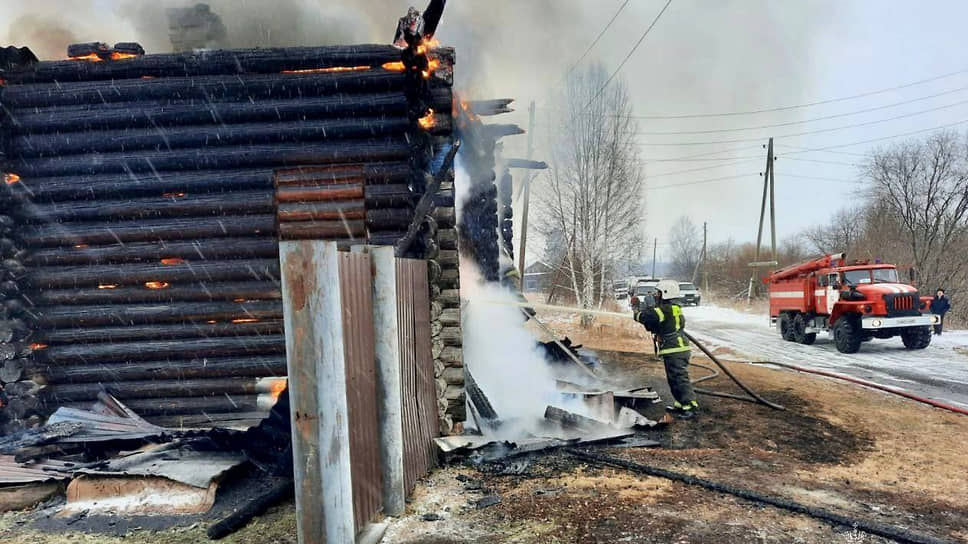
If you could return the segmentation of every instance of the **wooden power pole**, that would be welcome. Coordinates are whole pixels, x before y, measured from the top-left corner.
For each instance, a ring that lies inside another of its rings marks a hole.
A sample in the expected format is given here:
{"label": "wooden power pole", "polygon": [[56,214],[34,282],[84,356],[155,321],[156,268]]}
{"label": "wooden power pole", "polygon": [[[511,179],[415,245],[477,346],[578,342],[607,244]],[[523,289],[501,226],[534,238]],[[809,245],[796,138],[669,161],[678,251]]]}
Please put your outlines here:
{"label": "wooden power pole", "polygon": [[656,274],[656,266],[657,244],[657,236],[654,240],[653,254],[651,278],[655,280]]}
{"label": "wooden power pole", "polygon": [[708,293],[708,279],[707,256],[707,222],[704,222],[703,231],[703,242],[702,259],[703,281],[703,291]]}
{"label": "wooden power pole", "polygon": [[[773,138],[771,137],[768,143],[766,169],[763,175],[764,181],[760,216],[754,262],[748,264],[753,269],[749,283],[748,292],[748,304],[752,300],[753,286],[759,267],[770,267],[778,265],[776,241],[775,201],[774,192],[774,163]],[[771,261],[761,261],[761,249],[764,223],[766,213],[767,195],[769,195],[771,240]]]}
{"label": "wooden power pole", "polygon": [[[526,249],[528,225],[528,216],[530,189],[530,184],[533,178],[533,174],[530,169],[523,180],[523,201],[521,219],[521,227],[518,270],[521,280],[521,288],[523,293],[525,281],[524,283]],[[532,159],[534,151],[535,109],[535,102],[531,101],[529,109],[529,119],[528,140],[527,159]]]}

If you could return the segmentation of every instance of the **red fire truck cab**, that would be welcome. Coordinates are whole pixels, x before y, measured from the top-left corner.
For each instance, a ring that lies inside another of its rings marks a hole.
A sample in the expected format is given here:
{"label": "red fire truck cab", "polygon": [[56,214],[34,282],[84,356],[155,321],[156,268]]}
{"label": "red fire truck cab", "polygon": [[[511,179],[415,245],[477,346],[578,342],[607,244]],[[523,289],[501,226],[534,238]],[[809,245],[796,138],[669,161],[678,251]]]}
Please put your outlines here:
{"label": "red fire truck cab", "polygon": [[819,332],[831,332],[837,348],[841,353],[854,353],[859,350],[861,343],[875,338],[884,339],[900,336],[905,347],[909,349],[922,349],[927,347],[932,339],[930,326],[938,322],[938,316],[928,313],[931,297],[921,297],[915,287],[900,282],[895,265],[863,262],[847,263],[845,253],[830,255],[779,270],[764,278],[769,290],[771,323],[777,327],[785,340],[808,345],[814,342]]}

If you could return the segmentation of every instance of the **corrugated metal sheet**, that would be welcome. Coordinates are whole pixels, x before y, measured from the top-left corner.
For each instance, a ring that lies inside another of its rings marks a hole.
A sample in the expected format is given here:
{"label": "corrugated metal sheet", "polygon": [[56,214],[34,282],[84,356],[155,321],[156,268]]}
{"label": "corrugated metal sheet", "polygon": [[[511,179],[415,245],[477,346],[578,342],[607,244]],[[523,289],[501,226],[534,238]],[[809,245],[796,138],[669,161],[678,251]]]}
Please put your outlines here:
{"label": "corrugated metal sheet", "polygon": [[404,476],[407,493],[412,490],[417,480],[428,472],[436,463],[436,453],[433,440],[438,434],[438,425],[434,368],[431,345],[429,288],[427,278],[427,265],[425,261],[405,259],[397,259],[397,274],[399,338],[401,354],[401,367],[404,456]]}
{"label": "corrugated metal sheet", "polygon": [[358,532],[382,509],[382,470],[380,458],[378,402],[373,314],[371,258],[366,253],[340,253],[340,283],[342,302],[347,388],[347,400],[349,417],[351,469],[353,488],[354,518]]}
{"label": "corrugated metal sheet", "polygon": [[68,478],[70,475],[65,472],[58,472],[57,470],[62,468],[62,465],[55,462],[47,463],[22,464],[15,461],[13,456],[6,456],[0,455],[0,485],[24,484],[34,482],[39,482],[57,479],[59,480]]}

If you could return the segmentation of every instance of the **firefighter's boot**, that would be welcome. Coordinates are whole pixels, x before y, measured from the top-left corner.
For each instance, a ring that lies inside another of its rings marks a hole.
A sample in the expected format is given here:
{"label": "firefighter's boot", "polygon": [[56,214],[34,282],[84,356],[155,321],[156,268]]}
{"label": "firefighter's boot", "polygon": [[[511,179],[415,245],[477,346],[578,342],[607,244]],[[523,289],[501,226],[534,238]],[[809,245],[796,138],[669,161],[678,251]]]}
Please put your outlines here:
{"label": "firefighter's boot", "polygon": [[673,406],[667,406],[666,410],[676,418],[686,420],[697,417],[699,409],[699,405],[697,401],[694,400],[685,404],[675,401]]}

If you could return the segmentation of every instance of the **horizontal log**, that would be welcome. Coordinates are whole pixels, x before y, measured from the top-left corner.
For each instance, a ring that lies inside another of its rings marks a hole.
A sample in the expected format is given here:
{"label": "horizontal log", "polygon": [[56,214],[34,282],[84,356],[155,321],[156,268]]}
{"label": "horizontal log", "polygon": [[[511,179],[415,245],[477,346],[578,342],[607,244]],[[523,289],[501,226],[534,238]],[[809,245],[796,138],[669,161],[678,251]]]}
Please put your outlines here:
{"label": "horizontal log", "polygon": [[145,399],[175,397],[206,397],[232,395],[254,395],[275,393],[285,388],[286,378],[234,377],[232,378],[135,381],[131,382],[119,381],[108,381],[97,383],[57,384],[44,391],[45,398],[58,402],[74,402],[97,399],[98,393],[105,389],[117,399]]}
{"label": "horizontal log", "polygon": [[439,299],[445,308],[460,308],[460,297],[459,290],[455,289],[445,289],[441,291]]}
{"label": "horizontal log", "polygon": [[408,208],[388,208],[384,209],[368,210],[366,216],[367,227],[378,230],[391,230],[397,228],[401,228],[405,229],[409,226],[413,219],[413,210]]}
{"label": "horizontal log", "polygon": [[278,283],[263,281],[251,282],[219,282],[215,283],[199,282],[182,283],[134,287],[118,287],[114,289],[85,288],[79,289],[45,289],[27,294],[28,298],[36,305],[64,305],[144,303],[189,302],[223,301],[281,300],[281,289]]}
{"label": "horizontal log", "polygon": [[367,241],[370,245],[385,246],[393,246],[406,235],[406,231],[381,231],[371,230],[368,234]]}
{"label": "horizontal log", "polygon": [[404,133],[411,125],[406,117],[384,118],[360,117],[347,119],[332,119],[278,123],[251,123],[231,125],[197,126],[161,128],[157,127],[136,129],[42,134],[27,134],[10,138],[8,153],[22,159],[34,157],[54,157],[65,154],[133,152],[201,148],[213,150],[221,147],[318,142],[351,139],[384,137]]}
{"label": "horizontal log", "polygon": [[30,380],[23,380],[18,382],[6,383],[3,387],[3,392],[8,398],[17,397],[37,396],[43,387],[43,385]]}
{"label": "horizontal log", "polygon": [[445,346],[462,346],[462,336],[461,329],[457,327],[444,327],[441,331],[439,337]]}
{"label": "horizontal log", "polygon": [[119,342],[137,340],[186,339],[195,338],[242,337],[248,336],[281,334],[284,329],[283,322],[279,320],[264,320],[266,321],[235,323],[214,323],[159,325],[132,325],[112,327],[58,329],[38,332],[31,339],[38,343],[50,345],[107,342]]}
{"label": "horizontal log", "polygon": [[31,332],[24,322],[18,319],[11,320],[0,320],[0,343],[8,343],[15,340],[19,340],[28,335]]}
{"label": "horizontal log", "polygon": [[279,224],[279,234],[282,239],[318,239],[322,240],[347,239],[363,240],[366,234],[365,222],[360,220],[346,221],[315,221],[283,223]]}
{"label": "horizontal log", "polygon": [[[404,91],[407,77],[403,74],[376,70],[355,72],[291,74],[242,74],[227,76],[181,77],[168,77],[161,79],[137,79],[106,81],[61,82],[56,85],[44,84],[6,85],[3,100],[7,108],[46,108],[58,106],[88,106],[95,109],[126,102],[160,102],[163,106],[171,101],[256,101],[274,99],[308,98],[347,93],[395,93]],[[127,103],[119,107],[128,107]]]}
{"label": "horizontal log", "polygon": [[1,362],[0,365],[0,382],[6,383],[17,382],[24,378],[26,365],[25,360],[21,359],[13,359]]}
{"label": "horizontal log", "polygon": [[442,250],[439,251],[436,259],[442,268],[455,267],[459,266],[459,253],[455,250]]}
{"label": "horizontal log", "polygon": [[274,214],[257,215],[161,219],[120,222],[96,222],[25,226],[20,230],[19,234],[24,243],[34,247],[43,246],[61,246],[107,244],[135,242],[187,240],[216,237],[235,236],[273,235],[276,231]]}
{"label": "horizontal log", "polygon": [[32,361],[27,367],[25,372],[34,379],[48,383],[85,383],[111,381],[157,380],[244,377],[285,376],[287,371],[285,356],[262,355],[247,357],[188,359],[132,362],[109,364],[81,364],[62,366],[42,365]]}
{"label": "horizontal log", "polygon": [[199,194],[171,193],[166,196],[131,198],[120,200],[101,200],[60,202],[49,204],[24,203],[13,214],[26,221],[42,222],[110,219],[146,219],[167,217],[237,215],[267,213],[272,213],[274,209],[274,198],[271,190],[266,189],[259,191],[240,191],[236,192]]}
{"label": "horizontal log", "polygon": [[443,349],[440,358],[447,367],[463,367],[462,349],[454,346],[448,346]]}
{"label": "horizontal log", "polygon": [[535,170],[543,170],[548,169],[548,163],[541,161],[537,161],[526,159],[514,158],[506,159],[506,166],[509,168],[530,169]]}
{"label": "horizontal log", "polygon": [[173,264],[157,263],[135,263],[83,266],[60,266],[33,268],[26,276],[27,283],[36,288],[63,288],[93,286],[102,286],[106,289],[112,289],[120,285],[144,284],[148,282],[170,283],[174,282],[263,281],[278,282],[280,276],[278,259],[219,261],[210,260],[188,261],[177,259]]}
{"label": "horizontal log", "polygon": [[138,242],[98,246],[47,248],[31,251],[25,259],[27,266],[38,266],[92,264],[135,262],[157,262],[164,258],[178,258],[198,260],[269,258],[278,258],[278,241],[274,238],[210,238],[197,240],[156,243],[149,243]]}
{"label": "horizontal log", "polygon": [[15,72],[8,72],[5,76],[10,83],[55,82],[128,79],[149,76],[155,77],[178,76],[192,77],[210,75],[257,73],[277,73],[287,71],[341,67],[376,66],[400,60],[400,50],[390,45],[356,45],[348,46],[302,47],[212,50],[198,50],[176,53],[147,55],[120,61],[98,62],[85,62],[72,60],[41,62]]}
{"label": "horizontal log", "polygon": [[466,108],[475,115],[482,116],[488,116],[513,112],[514,110],[509,106],[515,100],[509,97],[504,99],[497,99],[470,101],[465,104]]}
{"label": "horizontal log", "polygon": [[18,158],[8,161],[9,168],[24,178],[34,177],[157,171],[286,167],[312,164],[371,161],[394,161],[408,158],[410,153],[409,144],[402,138],[351,140],[305,144],[286,144],[230,146],[207,149],[188,149],[57,156],[44,158]]}
{"label": "horizontal log", "polygon": [[446,327],[460,327],[461,323],[461,314],[459,308],[447,308],[441,313],[440,322]]}
{"label": "horizontal log", "polygon": [[[374,116],[407,116],[408,106],[405,95],[398,90],[393,92],[340,94],[319,97],[297,96],[287,99],[258,99],[221,102],[205,99],[174,100],[108,104],[100,103],[87,106],[52,107],[8,110],[9,127],[21,134],[37,134],[55,132],[64,132],[219,124],[270,123],[339,117]],[[438,111],[448,111],[452,100],[450,89],[434,89],[431,107]]]}
{"label": "horizontal log", "polygon": [[355,183],[348,183],[332,184],[324,186],[293,186],[277,187],[275,195],[280,207],[287,203],[349,201],[353,200],[364,201],[364,185],[362,181]]}
{"label": "horizontal log", "polygon": [[280,203],[276,212],[280,222],[319,221],[338,221],[361,220],[365,218],[367,213],[363,199],[357,200],[292,203]]}
{"label": "horizontal log", "polygon": [[86,363],[86,364],[152,360],[170,358],[188,358],[197,354],[216,357],[281,354],[285,354],[285,337],[281,334],[268,335],[196,338],[184,338],[164,340],[113,342],[85,344],[81,343],[65,345],[51,346],[35,351],[34,358],[38,363],[57,364]]}
{"label": "horizontal log", "polygon": [[456,226],[457,222],[455,208],[451,207],[436,207],[433,211],[433,216],[439,228],[452,228]]}
{"label": "horizontal log", "polygon": [[441,376],[447,385],[452,385],[463,386],[465,381],[464,376],[464,369],[461,367],[450,367],[445,369]]}
{"label": "horizontal log", "polygon": [[282,301],[255,301],[242,303],[228,302],[195,302],[173,303],[88,306],[53,306],[34,309],[31,318],[36,326],[43,328],[110,326],[191,321],[197,323],[209,321],[224,322],[241,319],[280,319],[282,315]]}
{"label": "horizontal log", "polygon": [[459,289],[460,283],[459,270],[454,268],[449,268],[447,269],[443,269],[439,281],[441,288],[446,289]]}
{"label": "horizontal log", "polygon": [[458,250],[458,234],[456,229],[439,229],[437,236],[438,243],[441,250]]}
{"label": "horizontal log", "polygon": [[[125,404],[128,408],[151,421],[150,416],[157,416],[187,414],[247,412],[262,411],[268,412],[275,404],[277,397],[272,394],[263,394],[259,395],[227,395],[208,397],[174,397],[153,399],[126,399]],[[64,407],[80,409],[90,409],[91,402],[67,402],[59,404]]]}

